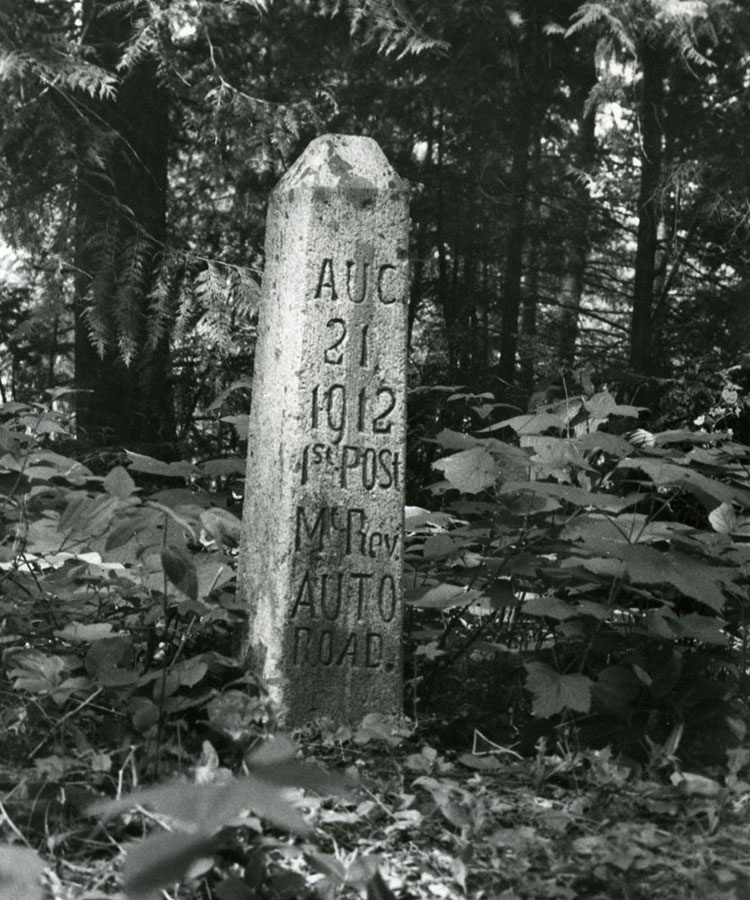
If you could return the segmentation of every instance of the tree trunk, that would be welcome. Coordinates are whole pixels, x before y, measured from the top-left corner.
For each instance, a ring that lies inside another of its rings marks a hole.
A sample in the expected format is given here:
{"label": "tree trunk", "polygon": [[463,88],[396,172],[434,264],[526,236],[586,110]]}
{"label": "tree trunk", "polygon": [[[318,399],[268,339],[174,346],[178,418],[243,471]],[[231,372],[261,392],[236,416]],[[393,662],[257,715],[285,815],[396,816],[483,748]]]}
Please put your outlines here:
{"label": "tree trunk", "polygon": [[521,296],[519,353],[521,382],[526,389],[530,390],[534,383],[538,358],[537,335],[537,322],[539,283],[539,271],[541,258],[542,236],[541,195],[542,187],[539,176],[542,149],[541,130],[537,128],[533,137],[533,155],[530,179],[531,193],[529,208],[530,243],[526,268],[527,274],[526,284]]}
{"label": "tree trunk", "polygon": [[[75,374],[78,436],[85,443],[135,446],[165,452],[175,435],[168,334],[148,342],[147,313],[155,268],[166,237],[168,130],[166,97],[157,80],[157,61],[145,56],[123,75],[116,98],[88,103],[88,118],[82,128],[76,202],[77,229],[76,234]],[[107,0],[87,0],[83,8],[84,40],[97,63],[113,72],[132,33],[135,11]]]}
{"label": "tree trunk", "polygon": [[511,199],[501,311],[501,323],[499,375],[505,382],[512,382],[515,376],[518,345],[523,267],[523,255],[526,238],[526,210],[529,169],[528,155],[531,130],[531,119],[528,108],[522,111],[520,97],[527,92],[520,88],[517,121],[513,143],[513,154],[511,176]]}
{"label": "tree trunk", "polygon": [[509,227],[506,248],[505,271],[502,295],[499,376],[503,381],[513,382],[516,372],[516,359],[518,348],[524,253],[527,235],[527,199],[529,183],[529,150],[535,123],[540,119],[544,101],[543,94],[545,89],[540,50],[541,35],[537,15],[530,15],[527,33],[519,45],[518,74],[515,91],[515,127],[512,142]]}
{"label": "tree trunk", "polygon": [[[565,272],[562,284],[558,339],[558,361],[561,368],[568,368],[574,366],[578,331],[579,317],[585,281],[585,274],[589,250],[589,229],[593,206],[589,188],[581,176],[573,178],[573,199],[568,226],[568,238],[565,249]],[[576,150],[576,166],[583,176],[591,173],[594,165],[596,144],[595,133],[596,116],[592,108],[587,115],[581,114],[578,121],[578,134]],[[595,84],[596,72],[591,84]],[[582,106],[586,100],[582,97]]]}
{"label": "tree trunk", "polygon": [[656,374],[658,366],[655,351],[658,341],[654,331],[654,295],[657,260],[659,225],[661,217],[660,187],[663,151],[663,125],[665,58],[663,49],[644,42],[640,54],[642,73],[640,111],[640,129],[641,133],[640,158],[641,166],[638,205],[639,214],[631,327],[630,365],[635,372],[646,375]]}

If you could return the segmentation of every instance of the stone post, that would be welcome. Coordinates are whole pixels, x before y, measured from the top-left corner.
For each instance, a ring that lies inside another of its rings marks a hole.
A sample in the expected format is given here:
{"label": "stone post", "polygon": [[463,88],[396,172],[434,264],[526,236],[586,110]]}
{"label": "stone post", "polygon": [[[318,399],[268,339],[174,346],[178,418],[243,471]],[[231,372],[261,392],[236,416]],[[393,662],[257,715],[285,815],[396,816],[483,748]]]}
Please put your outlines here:
{"label": "stone post", "polygon": [[325,715],[337,722],[357,721],[365,712],[401,713],[402,696],[402,549],[405,461],[405,391],[408,279],[408,205],[406,189],[375,141],[365,137],[327,135],[315,139],[279,183],[271,197],[267,223],[266,254],[250,421],[246,489],[238,589],[249,610],[249,628],[244,647],[252,667],[262,675],[278,707],[280,723],[289,728]]}

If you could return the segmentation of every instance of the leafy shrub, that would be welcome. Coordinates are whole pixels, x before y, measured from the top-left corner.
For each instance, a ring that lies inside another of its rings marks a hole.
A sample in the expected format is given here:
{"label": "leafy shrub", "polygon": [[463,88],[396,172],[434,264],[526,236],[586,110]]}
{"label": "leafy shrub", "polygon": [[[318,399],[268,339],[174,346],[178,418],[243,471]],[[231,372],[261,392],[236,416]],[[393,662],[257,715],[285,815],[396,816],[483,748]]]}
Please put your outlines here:
{"label": "leafy shrub", "polygon": [[[53,840],[60,851],[88,814],[123,814],[114,841],[128,845],[121,880],[130,900],[160,896],[162,887],[214,871],[218,897],[309,897],[309,871],[317,872],[318,889],[334,894],[343,883],[388,895],[373,859],[363,857],[349,867],[316,850],[309,821],[300,811],[300,788],[326,794],[345,790],[347,781],[299,760],[296,747],[282,736],[271,737],[272,713],[261,687],[232,658],[242,614],[234,598],[234,567],[240,522],[232,510],[236,480],[244,474],[244,460],[234,459],[165,463],[130,451],[86,464],[61,452],[70,443],[65,414],[55,409],[64,392],[51,392],[47,404],[8,403],[0,407],[0,618],[3,622],[2,649],[4,759],[3,810],[24,828],[24,839],[46,835],[55,824],[64,831]],[[0,890],[41,900],[43,862],[32,849],[0,844]],[[293,851],[279,831],[305,840],[292,849],[309,869],[307,876],[277,862]],[[133,831],[154,820],[164,829],[132,842]],[[138,785],[168,771],[177,778],[145,790]],[[117,800],[96,799],[102,794],[117,793]]]}
{"label": "leafy shrub", "polygon": [[[220,704],[222,686],[241,687],[248,699],[243,708],[248,740],[265,733],[270,716],[261,692],[231,658],[233,635],[242,619],[233,595],[234,557],[240,522],[228,507],[232,495],[215,488],[244,470],[241,460],[165,463],[124,450],[118,465],[99,476],[87,465],[58,451],[68,436],[65,417],[53,409],[61,394],[53,392],[50,404],[5,404],[0,410],[0,613],[5,623],[2,671],[13,687],[11,709],[26,697],[31,711],[14,722],[19,752],[23,754],[24,737],[35,742],[34,728],[46,730],[38,748],[56,746],[62,730],[75,728],[79,751],[94,745],[87,728],[112,728],[126,748],[132,740],[142,747],[144,771],[156,772],[170,758],[177,765],[186,751],[179,736],[189,721],[198,723],[198,741],[208,733],[225,735],[226,705]],[[89,716],[92,701],[96,700],[97,715]]]}
{"label": "leafy shrub", "polygon": [[537,719],[576,726],[576,735],[597,746],[613,742],[630,757],[660,759],[679,751],[705,760],[746,738],[747,610],[746,595],[750,557],[750,448],[736,442],[729,433],[677,429],[654,434],[641,430],[618,436],[640,414],[636,407],[619,405],[607,391],[569,398],[485,427],[476,437],[445,429],[434,439],[447,454],[433,465],[445,478],[431,488],[443,501],[438,513],[418,508],[406,510],[413,586],[406,596],[416,618],[417,659],[424,658],[423,677],[446,663],[469,658],[490,660],[503,676],[494,698],[495,709],[518,721],[530,698],[530,714]]}

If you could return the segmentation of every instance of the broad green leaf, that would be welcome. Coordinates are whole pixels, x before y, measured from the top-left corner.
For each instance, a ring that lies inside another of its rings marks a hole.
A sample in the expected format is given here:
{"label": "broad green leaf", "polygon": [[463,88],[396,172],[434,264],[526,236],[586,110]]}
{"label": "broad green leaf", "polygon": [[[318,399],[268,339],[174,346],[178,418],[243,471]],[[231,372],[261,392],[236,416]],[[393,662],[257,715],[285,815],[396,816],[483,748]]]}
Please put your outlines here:
{"label": "broad green leaf", "polygon": [[539,412],[519,415],[502,421],[482,430],[480,433],[488,433],[509,427],[520,435],[540,434],[550,429],[562,430],[567,422],[566,416],[545,412]]}
{"label": "broad green leaf", "polygon": [[244,475],[246,468],[246,460],[236,457],[229,457],[227,458],[208,460],[200,464],[200,467],[204,473],[212,478],[223,477],[237,474]]}
{"label": "broad green leaf", "polygon": [[418,588],[407,591],[406,602],[419,608],[432,609],[447,609],[458,606],[465,606],[478,600],[484,595],[478,590],[471,590],[466,587],[448,584],[441,584],[433,587]]}
{"label": "broad green leaf", "polygon": [[679,429],[659,432],[654,435],[656,446],[667,446],[673,444],[687,443],[698,444],[705,444],[728,440],[731,435],[727,432],[711,432],[713,433],[691,431],[684,429]]}
{"label": "broad green leaf", "polygon": [[690,796],[697,796],[707,798],[716,798],[725,790],[719,782],[704,775],[686,772],[676,771],[671,775],[670,780],[673,785],[683,794]]}
{"label": "broad green leaf", "polygon": [[235,574],[231,561],[220,552],[216,551],[211,553],[200,553],[193,557],[198,579],[198,596],[205,598],[214,590],[231,581]]}
{"label": "broad green leaf", "polygon": [[139,842],[127,845],[125,862],[123,868],[123,886],[129,900],[157,900],[161,895],[161,890],[177,882],[190,878],[195,869],[196,862],[206,859],[213,864],[213,853],[218,841],[214,834],[199,831],[196,835],[182,832],[157,833]]}
{"label": "broad green leaf", "polygon": [[632,712],[632,703],[644,685],[631,668],[621,665],[612,665],[602,669],[599,673],[596,681],[591,688],[593,700],[606,710],[627,720]]}
{"label": "broad green leaf", "polygon": [[81,539],[99,537],[107,530],[119,508],[121,502],[118,498],[104,494],[93,496],[80,492],[75,492],[71,497],[60,519],[59,527],[61,532],[75,538]]}
{"label": "broad green leaf", "polygon": [[494,484],[499,474],[499,466],[495,459],[482,448],[477,447],[472,449],[464,450],[446,458],[436,461],[432,466],[443,473],[450,486],[464,493],[478,493]]}
{"label": "broad green leaf", "polygon": [[479,771],[497,771],[504,766],[496,757],[488,755],[478,755],[468,752],[461,755],[457,761],[461,764],[469,768]]}
{"label": "broad green leaf", "polygon": [[199,473],[199,468],[185,461],[166,463],[149,456],[125,450],[126,454],[130,462],[130,471],[135,471],[158,477],[176,477],[188,479]]}
{"label": "broad green leaf", "polygon": [[198,594],[198,578],[195,564],[191,555],[183,548],[168,545],[161,550],[161,560],[164,571],[169,581],[190,599],[196,601]]}
{"label": "broad green leaf", "polygon": [[[208,672],[208,665],[199,655],[179,662],[168,671],[164,684],[166,696],[170,696],[181,687],[191,687],[200,682]],[[161,685],[157,685],[156,694],[160,693]]]}
{"label": "broad green leaf", "polygon": [[109,472],[102,482],[105,491],[111,496],[120,499],[127,499],[136,491],[136,487],[135,483],[123,466],[117,466]]}
{"label": "broad green leaf", "polygon": [[600,419],[606,419],[611,415],[638,418],[640,412],[646,408],[633,406],[617,404],[615,399],[609,392],[605,391],[596,394],[590,398],[584,401],[583,405],[586,410],[592,417]]}
{"label": "broad green leaf", "polygon": [[157,491],[149,496],[150,500],[173,509],[193,507],[200,509],[209,508],[213,502],[211,493],[201,490],[196,490],[191,487],[175,487]]}
{"label": "broad green leaf", "polygon": [[563,478],[569,482],[572,468],[583,470],[589,468],[588,464],[574,441],[564,438],[542,435],[521,436],[520,445],[525,448],[531,448],[534,454],[531,458],[535,474],[540,478],[551,475]]}
{"label": "broad green leaf", "polygon": [[608,454],[617,458],[623,458],[629,456],[632,452],[632,446],[623,438],[609,433],[598,431],[594,431],[580,436],[575,439],[577,446],[583,451],[592,451],[597,450]]}
{"label": "broad green leaf", "polygon": [[430,536],[424,541],[422,554],[424,559],[428,559],[435,560],[454,555],[461,545],[455,541],[449,534],[442,533]]}
{"label": "broad green leaf", "polygon": [[579,712],[586,713],[590,710],[592,681],[587,677],[579,674],[561,674],[546,664],[535,661],[525,663],[527,674],[524,686],[533,696],[532,710],[534,715],[542,718],[546,718],[561,712],[566,708]]}
{"label": "broad green leaf", "polygon": [[65,541],[65,536],[59,529],[59,520],[55,517],[46,517],[37,519],[29,524],[26,533],[26,552],[47,556],[59,552]]}
{"label": "broad green leaf", "polygon": [[112,632],[113,626],[109,623],[89,623],[71,622],[63,628],[55,631],[54,634],[61,639],[76,643],[77,642],[93,642],[112,637]]}
{"label": "broad green leaf", "polygon": [[561,537],[569,541],[582,541],[586,548],[595,548],[596,553],[602,546],[602,540],[627,543],[651,543],[655,541],[671,541],[687,532],[691,531],[691,527],[674,521],[650,521],[645,514],[624,512],[613,516],[594,512],[574,517],[561,530]]}
{"label": "broad green leaf", "polygon": [[726,484],[707,477],[687,467],[659,459],[639,458],[630,458],[619,462],[618,467],[640,470],[646,474],[657,487],[675,487],[690,491],[709,511],[724,501],[730,504],[737,503],[750,508],[750,490]]}
{"label": "broad green leaf", "polygon": [[599,509],[618,512],[638,502],[638,496],[621,497],[601,492],[590,492],[574,486],[540,481],[520,482],[515,481],[502,484],[499,492],[504,495],[519,492],[527,492],[558,499],[579,507]]}
{"label": "broad green leaf", "polygon": [[734,510],[733,506],[725,501],[711,511],[708,516],[709,521],[713,529],[718,533],[729,534],[736,529],[738,517]]}
{"label": "broad green leaf", "polygon": [[[182,536],[197,541],[196,522],[196,517],[199,517],[202,512],[201,507],[187,508],[181,507],[177,509],[164,505],[153,500],[146,501],[150,507],[163,513],[179,527]],[[169,528],[169,521],[167,525]]]}
{"label": "broad green leaf", "polygon": [[206,411],[211,412],[220,409],[227,397],[237,390],[251,389],[253,384],[253,377],[247,377],[237,380],[221,391],[208,407]]}
{"label": "broad green leaf", "polygon": [[39,855],[32,848],[13,845],[0,845],[0,896],[5,900],[43,900],[47,893],[42,884],[41,878],[45,868],[45,864]]}
{"label": "broad green leaf", "polygon": [[15,679],[14,686],[18,689],[24,689],[34,692],[46,692],[54,690],[61,683],[61,675],[67,668],[64,660],[58,656],[45,654],[37,650],[28,650],[18,654],[14,654],[11,661],[12,667],[8,673],[9,677]]}
{"label": "broad green leaf", "polygon": [[450,523],[455,519],[450,514],[443,512],[433,512],[419,507],[409,506],[405,506],[405,531],[410,532],[428,525],[439,526],[443,526]]}
{"label": "broad green leaf", "polygon": [[239,543],[241,531],[241,522],[239,518],[227,510],[213,507],[200,512],[199,516],[200,524],[209,536],[219,544],[235,547]]}
{"label": "broad green leaf", "polygon": [[[30,478],[37,478],[43,480],[48,480],[52,477],[62,478],[75,485],[82,485],[91,480],[95,480],[92,471],[79,462],[46,449],[34,450],[23,465],[23,461],[18,460],[12,468],[23,468],[26,475]],[[2,463],[6,465],[6,457]]]}
{"label": "broad green leaf", "polygon": [[93,642],[85,657],[86,672],[100,684],[111,687],[134,683],[138,680],[138,674],[133,667],[135,656],[134,648],[131,639],[126,635],[109,637]]}
{"label": "broad green leaf", "polygon": [[138,806],[144,806],[176,820],[183,828],[198,829],[209,835],[232,822],[245,811],[251,811],[280,828],[299,834],[307,834],[310,830],[299,810],[286,799],[286,792],[276,785],[265,782],[255,775],[240,777],[226,785],[177,783],[140,790],[117,799],[97,801],[89,807],[89,813],[108,817]]}
{"label": "broad green leaf", "polygon": [[727,646],[730,637],[722,630],[727,623],[722,618],[703,616],[695,613],[679,617],[677,623],[683,637],[695,639],[705,643],[720,646]]}
{"label": "broad green leaf", "polygon": [[209,722],[216,731],[225,735],[238,742],[248,740],[256,736],[267,715],[266,707],[260,698],[253,697],[244,692],[237,690],[228,690],[211,700],[207,708]]}
{"label": "broad green leaf", "polygon": [[537,616],[548,617],[559,621],[563,621],[570,618],[578,616],[580,613],[574,606],[555,596],[533,595],[524,601],[520,609],[521,613]]}
{"label": "broad green leaf", "polygon": [[303,835],[311,831],[298,808],[287,799],[289,787],[311,788],[321,793],[336,793],[346,789],[346,781],[316,766],[289,759],[286,742],[281,740],[278,756],[273,749],[251,756],[247,761],[250,774],[233,780],[227,785],[198,785],[181,782],[145,789],[114,800],[98,800],[88,808],[89,813],[108,817],[136,806],[145,806],[174,819],[185,828],[198,830],[208,835],[234,822],[243,812],[251,811],[280,829]]}
{"label": "broad green leaf", "polygon": [[[662,552],[644,544],[630,544],[603,540],[596,545],[592,538],[586,542],[587,549],[598,549],[600,557],[574,561],[591,572],[616,577],[627,575],[632,583],[646,585],[671,584],[683,594],[696,600],[718,612],[722,610],[725,602],[724,591],[732,588],[732,579],[736,572],[732,568],[713,565],[689,554],[676,551]],[[572,560],[563,560],[561,564],[565,568]]]}
{"label": "broad green leaf", "polygon": [[220,421],[225,422],[232,425],[237,433],[237,437],[242,441],[247,441],[249,430],[249,415],[245,414],[241,414],[237,415],[223,416]]}
{"label": "broad green leaf", "polygon": [[464,433],[454,431],[445,427],[434,438],[435,443],[447,450],[461,450],[474,448],[478,446],[482,446],[482,440],[470,436]]}

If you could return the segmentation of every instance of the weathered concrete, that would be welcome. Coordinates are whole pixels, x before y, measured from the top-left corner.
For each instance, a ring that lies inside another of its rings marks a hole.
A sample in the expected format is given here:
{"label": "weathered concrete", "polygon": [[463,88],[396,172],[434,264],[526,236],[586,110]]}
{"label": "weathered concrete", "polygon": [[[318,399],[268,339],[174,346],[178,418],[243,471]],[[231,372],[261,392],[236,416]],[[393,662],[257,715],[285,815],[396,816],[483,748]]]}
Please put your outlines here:
{"label": "weathered concrete", "polygon": [[405,426],[405,385],[408,282],[408,206],[406,189],[373,139],[329,134],[314,140],[272,193],[267,224],[266,255],[252,403],[238,591],[251,612],[245,648],[252,666],[261,672],[280,710],[281,723],[289,727],[326,715],[339,722],[356,720],[367,712],[400,713],[402,690],[402,544]]}

